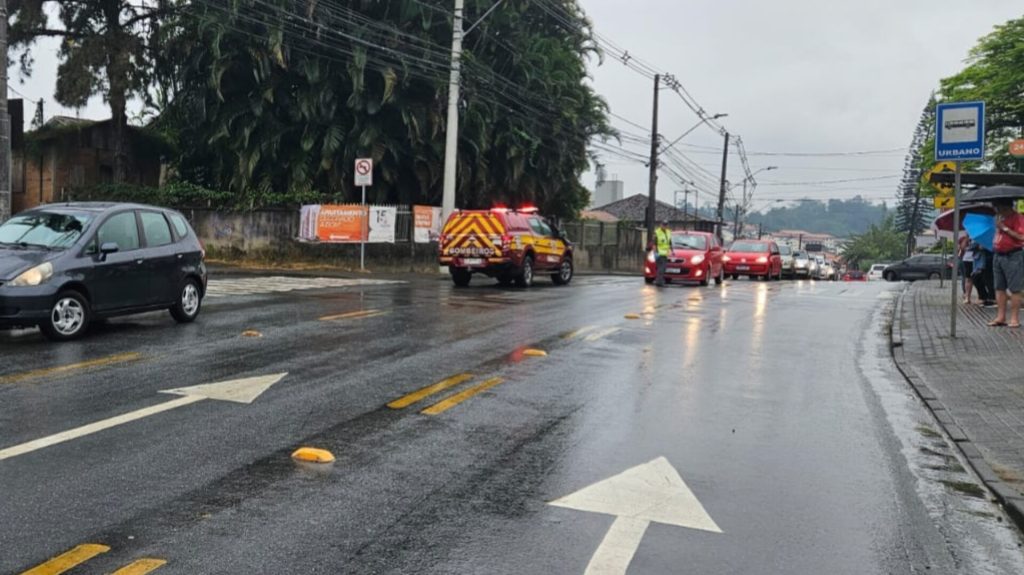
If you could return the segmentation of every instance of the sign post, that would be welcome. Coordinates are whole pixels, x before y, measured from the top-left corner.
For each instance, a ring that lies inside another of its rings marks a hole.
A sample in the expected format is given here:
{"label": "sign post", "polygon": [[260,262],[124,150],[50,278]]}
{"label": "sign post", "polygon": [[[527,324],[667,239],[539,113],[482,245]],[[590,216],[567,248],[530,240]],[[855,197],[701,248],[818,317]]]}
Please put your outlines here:
{"label": "sign post", "polygon": [[[961,162],[967,160],[983,160],[985,144],[985,102],[940,103],[936,110],[936,134],[935,155],[937,161],[955,161],[955,180],[953,193],[954,213],[953,240],[953,254],[959,249],[961,181]],[[953,269],[951,285],[950,336],[956,338],[958,287],[957,279],[959,268],[957,264]]]}
{"label": "sign post", "polygon": [[368,212],[366,212],[366,190],[367,186],[372,186],[373,176],[373,160],[369,158],[361,158],[355,160],[355,186],[360,187],[362,191],[361,204],[365,212],[362,220],[360,244],[360,270],[365,270],[365,248],[368,232]]}

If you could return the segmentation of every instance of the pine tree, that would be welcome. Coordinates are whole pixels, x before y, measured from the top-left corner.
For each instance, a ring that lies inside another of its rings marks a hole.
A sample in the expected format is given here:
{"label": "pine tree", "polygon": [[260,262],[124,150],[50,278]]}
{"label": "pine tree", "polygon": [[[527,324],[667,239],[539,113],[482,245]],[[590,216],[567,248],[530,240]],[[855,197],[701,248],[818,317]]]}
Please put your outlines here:
{"label": "pine tree", "polygon": [[907,234],[907,254],[913,254],[916,236],[927,228],[927,222],[933,213],[928,196],[922,197],[922,179],[924,161],[922,154],[934,126],[936,101],[933,93],[930,98],[915,129],[910,147],[905,162],[899,189],[899,201],[896,212],[895,229],[899,232]]}

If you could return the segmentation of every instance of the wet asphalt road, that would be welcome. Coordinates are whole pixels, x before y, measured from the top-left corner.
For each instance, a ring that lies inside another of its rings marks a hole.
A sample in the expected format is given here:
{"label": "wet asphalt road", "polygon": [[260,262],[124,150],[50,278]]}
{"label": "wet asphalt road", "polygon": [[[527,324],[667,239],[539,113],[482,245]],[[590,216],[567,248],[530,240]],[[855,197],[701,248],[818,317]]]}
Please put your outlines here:
{"label": "wet asphalt road", "polygon": [[[661,456],[673,466],[722,533],[654,523],[647,528],[628,573],[851,573],[1023,573],[1019,535],[985,497],[890,364],[884,331],[895,290],[886,284],[728,282],[724,288],[650,287],[635,278],[585,276],[564,289],[542,284],[529,291],[475,285],[464,291],[433,279],[357,287],[304,285],[305,280],[224,279],[220,296],[209,298],[196,325],[176,326],[165,313],[113,320],[80,342],[55,346],[33,332],[0,334],[0,450],[94,422],[174,400],[159,390],[286,372],[287,376],[248,405],[206,399],[0,462],[0,573],[20,573],[85,543],[110,549],[81,562],[73,573],[109,573],[148,557],[156,574],[409,573],[582,574],[615,518],[547,503]],[[338,459],[327,467],[295,463],[289,454],[301,445],[329,449]],[[386,404],[462,373],[464,381],[399,410]],[[489,388],[433,416],[422,410],[481,383]],[[544,349],[548,357],[523,357],[525,348]]]}

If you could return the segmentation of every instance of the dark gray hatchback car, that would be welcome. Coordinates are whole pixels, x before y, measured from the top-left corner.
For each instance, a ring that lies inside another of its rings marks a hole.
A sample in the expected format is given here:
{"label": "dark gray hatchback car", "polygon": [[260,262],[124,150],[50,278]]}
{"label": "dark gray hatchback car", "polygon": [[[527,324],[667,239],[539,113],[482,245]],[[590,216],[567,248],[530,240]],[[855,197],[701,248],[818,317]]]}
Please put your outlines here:
{"label": "dark gray hatchback car", "polygon": [[52,340],[70,340],[83,335],[92,320],[167,308],[177,322],[191,322],[198,316],[207,285],[204,249],[187,220],[178,212],[148,205],[115,203],[66,203],[41,206],[21,213],[0,225],[0,328],[24,328],[37,326]]}

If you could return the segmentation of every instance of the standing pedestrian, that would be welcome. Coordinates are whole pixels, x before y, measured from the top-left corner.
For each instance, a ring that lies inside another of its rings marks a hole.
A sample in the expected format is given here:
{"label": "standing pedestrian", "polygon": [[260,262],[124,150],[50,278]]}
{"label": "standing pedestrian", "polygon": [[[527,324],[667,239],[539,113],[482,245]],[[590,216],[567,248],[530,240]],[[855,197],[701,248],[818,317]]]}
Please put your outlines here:
{"label": "standing pedestrian", "polygon": [[665,286],[665,275],[668,259],[671,252],[671,231],[669,230],[667,221],[662,221],[660,225],[655,232],[655,244],[654,246],[656,258],[656,277],[655,284],[660,287]]}
{"label": "standing pedestrian", "polygon": [[979,305],[987,307],[995,306],[995,296],[994,292],[992,267],[993,263],[993,254],[979,243],[974,242],[974,260],[973,267],[972,282],[977,291],[979,301]]}
{"label": "standing pedestrian", "polygon": [[[997,306],[997,318],[988,324],[993,327],[1004,326],[1020,328],[1019,314],[1021,306],[1021,293],[1024,289],[1024,234],[1024,217],[1014,209],[1014,203],[1009,200],[1000,200],[994,203],[997,212],[996,223],[996,233],[994,242],[995,256],[993,266]],[[1009,299],[1009,314],[1006,312]]]}
{"label": "standing pedestrian", "polygon": [[973,288],[973,270],[975,262],[975,244],[970,239],[966,232],[961,239],[961,249],[960,260],[962,283],[962,292],[964,296],[963,300],[965,304],[971,304]]}

